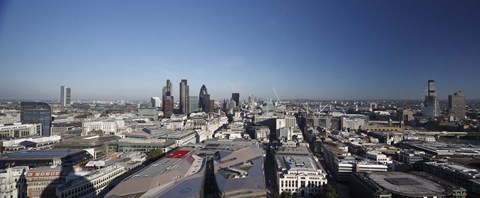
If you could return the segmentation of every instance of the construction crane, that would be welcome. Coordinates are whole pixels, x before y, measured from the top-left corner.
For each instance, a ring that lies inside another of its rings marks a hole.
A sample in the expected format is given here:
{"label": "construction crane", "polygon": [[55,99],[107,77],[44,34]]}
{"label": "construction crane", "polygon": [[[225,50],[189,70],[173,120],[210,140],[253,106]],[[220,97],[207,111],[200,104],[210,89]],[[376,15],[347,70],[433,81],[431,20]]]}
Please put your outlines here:
{"label": "construction crane", "polygon": [[[319,111],[319,112],[323,112],[323,111],[326,107],[330,105],[331,104],[326,104],[326,105],[322,107]],[[321,108],[321,103],[320,106]],[[331,106],[330,109],[331,111]]]}
{"label": "construction crane", "polygon": [[272,87],[273,90],[276,96],[277,100],[277,104],[279,105],[280,104],[280,100],[278,95],[274,87]]}

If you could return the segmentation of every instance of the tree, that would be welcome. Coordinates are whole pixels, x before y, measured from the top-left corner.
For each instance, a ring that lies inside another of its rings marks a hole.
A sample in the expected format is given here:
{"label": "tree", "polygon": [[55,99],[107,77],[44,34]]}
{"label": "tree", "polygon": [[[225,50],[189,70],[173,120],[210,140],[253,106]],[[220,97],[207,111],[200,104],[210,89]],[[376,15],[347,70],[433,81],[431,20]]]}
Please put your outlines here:
{"label": "tree", "polygon": [[335,190],[332,186],[328,185],[324,188],[322,195],[322,198],[337,198],[338,196]]}
{"label": "tree", "polygon": [[292,198],[293,197],[291,193],[292,192],[287,191],[283,191],[280,195],[281,198]]}
{"label": "tree", "polygon": [[163,152],[162,149],[155,149],[153,150],[152,150],[148,152],[147,153],[147,160],[152,161],[156,160],[162,156],[163,156]]}

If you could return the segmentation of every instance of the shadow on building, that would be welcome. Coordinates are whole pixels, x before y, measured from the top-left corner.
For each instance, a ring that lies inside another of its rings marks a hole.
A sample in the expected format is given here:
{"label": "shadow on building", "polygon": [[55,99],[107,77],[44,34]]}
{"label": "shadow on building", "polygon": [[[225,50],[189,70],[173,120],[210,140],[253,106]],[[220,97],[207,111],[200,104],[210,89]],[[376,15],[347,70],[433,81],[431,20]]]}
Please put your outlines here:
{"label": "shadow on building", "polygon": [[27,188],[26,179],[26,175],[25,175],[27,170],[25,169],[24,168],[20,176],[16,182],[16,186],[18,195],[18,198],[27,198]]}
{"label": "shadow on building", "polygon": [[213,156],[207,156],[206,167],[205,179],[204,188],[204,197],[207,198],[217,198],[221,197],[220,194],[216,180],[214,170],[214,160]]}
{"label": "shadow on building", "polygon": [[[49,176],[52,176],[53,180],[50,180],[50,182],[43,190],[39,196],[43,198],[60,197],[64,198],[69,197],[97,197],[98,190],[94,186],[86,177],[76,174],[72,166],[64,165],[66,166],[62,166],[60,170],[48,171],[40,172],[39,175],[45,175],[49,172]],[[33,196],[28,197],[38,197],[32,194]],[[30,194],[34,192],[27,192]],[[46,182],[44,181],[39,181],[40,182]],[[54,176],[51,175],[54,174]]]}

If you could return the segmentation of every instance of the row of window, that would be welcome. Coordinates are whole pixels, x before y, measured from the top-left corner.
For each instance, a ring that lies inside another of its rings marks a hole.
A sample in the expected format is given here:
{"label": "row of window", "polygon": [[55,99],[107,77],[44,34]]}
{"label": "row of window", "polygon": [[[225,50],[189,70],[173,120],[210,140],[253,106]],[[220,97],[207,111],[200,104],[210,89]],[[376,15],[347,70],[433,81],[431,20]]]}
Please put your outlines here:
{"label": "row of window", "polygon": [[[296,180],[280,180],[280,187],[297,187],[298,185],[298,181]],[[324,185],[324,182],[320,181],[308,181],[307,186],[308,187],[315,187]],[[305,187],[305,181],[301,181],[301,187]]]}

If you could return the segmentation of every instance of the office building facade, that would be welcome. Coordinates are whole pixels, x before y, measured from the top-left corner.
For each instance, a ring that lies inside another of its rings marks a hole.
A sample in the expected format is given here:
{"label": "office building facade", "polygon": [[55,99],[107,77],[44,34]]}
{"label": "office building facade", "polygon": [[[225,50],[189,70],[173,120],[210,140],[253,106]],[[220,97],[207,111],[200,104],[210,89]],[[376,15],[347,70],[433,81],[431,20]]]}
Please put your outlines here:
{"label": "office building facade", "polygon": [[42,133],[42,127],[41,123],[36,123],[38,124],[28,124],[0,126],[0,138],[18,138],[34,136],[38,135]]}
{"label": "office building facade", "polygon": [[165,96],[164,99],[164,106],[163,104],[164,108],[163,111],[165,119],[166,118],[170,118],[172,116],[173,112],[174,101],[173,100],[173,96]]}
{"label": "office building facade", "polygon": [[188,103],[189,105],[188,112],[190,115],[190,113],[199,111],[198,105],[199,103],[199,97],[197,96],[189,96],[188,99],[189,100]]}
{"label": "office building facade", "polygon": [[180,110],[182,114],[186,114],[189,113],[189,86],[187,85],[187,81],[186,79],[182,79],[180,83]]}
{"label": "office building facade", "polygon": [[67,87],[62,85],[61,88],[61,93],[60,102],[62,107],[65,107],[71,105],[71,88]]}
{"label": "office building facade", "polygon": [[434,118],[440,116],[440,107],[438,99],[436,93],[434,85],[434,80],[429,80],[428,83],[428,92],[426,97],[425,95],[424,104],[423,115],[426,117],[430,118]]}
{"label": "office building facade", "polygon": [[466,101],[465,96],[462,91],[460,91],[448,96],[448,105],[449,115],[453,117],[456,120],[460,120],[465,118],[466,114]]}
{"label": "office building facade", "polygon": [[210,99],[210,93],[209,95],[207,89],[205,85],[202,85],[201,90],[200,88],[199,101],[199,107],[201,110],[201,111],[209,113],[210,112],[212,112],[213,107],[212,102]]}
{"label": "office building facade", "polygon": [[240,94],[238,93],[232,93],[232,101],[233,99],[236,103],[237,108],[239,105],[240,107]]}
{"label": "office building facade", "polygon": [[167,78],[166,86],[163,87],[162,94],[162,109],[164,113],[164,117],[166,118],[170,118],[170,117],[173,113],[174,102],[173,91],[173,87],[171,82]]}
{"label": "office building facade", "polygon": [[161,101],[160,97],[151,97],[151,105],[154,109],[155,108],[161,107]]}
{"label": "office building facade", "polygon": [[[166,107],[165,103],[166,97],[171,97],[171,98],[173,101],[173,88],[172,84],[169,79],[167,79],[166,84],[167,85],[163,87],[162,92],[162,110],[166,111],[165,110],[165,108],[170,108],[170,107]],[[171,108],[173,109],[173,102],[172,102],[172,106]]]}
{"label": "office building facade", "polygon": [[46,137],[50,136],[51,130],[52,114],[52,110],[49,104],[41,102],[21,102],[21,120],[22,124],[32,124],[41,123],[42,125],[41,136],[46,136]]}

